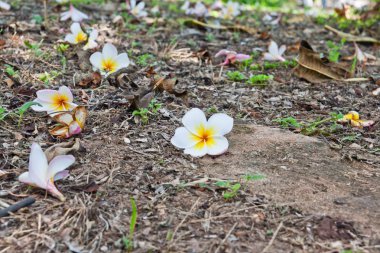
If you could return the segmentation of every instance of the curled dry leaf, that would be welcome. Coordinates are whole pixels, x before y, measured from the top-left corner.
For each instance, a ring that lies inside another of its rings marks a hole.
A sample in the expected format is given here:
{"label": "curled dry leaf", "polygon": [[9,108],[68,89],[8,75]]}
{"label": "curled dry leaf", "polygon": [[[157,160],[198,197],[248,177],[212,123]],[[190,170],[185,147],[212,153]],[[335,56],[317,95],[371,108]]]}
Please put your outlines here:
{"label": "curled dry leaf", "polygon": [[59,143],[52,146],[46,149],[45,152],[44,152],[47,158],[48,162],[49,162],[55,157],[59,155],[65,155],[72,152],[77,151],[79,151],[81,147],[80,139],[78,138],[77,138],[74,140],[69,142]]}
{"label": "curled dry leaf", "polygon": [[68,138],[72,136],[80,133],[83,131],[85,123],[88,113],[87,109],[83,106],[78,106],[73,110],[74,111],[61,113],[55,116],[53,116],[53,120],[54,120],[59,123],[53,129],[49,130],[50,134],[59,138]]}
{"label": "curled dry leaf", "polygon": [[319,53],[315,52],[312,48],[307,41],[302,41],[300,46],[299,53],[298,65],[294,70],[295,75],[312,83],[318,83],[332,79],[337,80],[344,80],[353,76],[353,72],[347,71],[351,68],[340,64],[331,62],[326,58],[320,58]]}
{"label": "curled dry leaf", "polygon": [[91,72],[93,73],[88,73],[80,74],[75,76],[75,82],[79,84],[79,86],[86,88],[95,87],[99,86],[99,83],[100,85],[102,79],[101,75],[97,72]]}

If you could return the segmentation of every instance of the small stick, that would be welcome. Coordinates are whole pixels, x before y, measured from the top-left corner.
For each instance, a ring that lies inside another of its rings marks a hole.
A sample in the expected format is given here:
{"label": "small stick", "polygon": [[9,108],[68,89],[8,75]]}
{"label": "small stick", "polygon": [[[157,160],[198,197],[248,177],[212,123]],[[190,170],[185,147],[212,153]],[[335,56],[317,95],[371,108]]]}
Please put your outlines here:
{"label": "small stick", "polygon": [[272,245],[277,236],[278,233],[282,227],[283,226],[283,222],[281,221],[276,230],[267,246],[265,247],[261,253],[263,253],[267,252]]}
{"label": "small stick", "polygon": [[228,238],[231,234],[233,230],[234,230],[238,223],[235,223],[233,226],[226,235],[222,242],[221,242],[215,251],[215,253],[218,253],[222,245],[224,245],[224,244]]}
{"label": "small stick", "polygon": [[28,198],[23,199],[20,201],[6,208],[0,210],[0,217],[4,217],[9,215],[9,213],[11,213],[15,212],[20,209],[24,207],[26,207],[33,204],[35,201],[35,199],[31,197],[26,197]]}

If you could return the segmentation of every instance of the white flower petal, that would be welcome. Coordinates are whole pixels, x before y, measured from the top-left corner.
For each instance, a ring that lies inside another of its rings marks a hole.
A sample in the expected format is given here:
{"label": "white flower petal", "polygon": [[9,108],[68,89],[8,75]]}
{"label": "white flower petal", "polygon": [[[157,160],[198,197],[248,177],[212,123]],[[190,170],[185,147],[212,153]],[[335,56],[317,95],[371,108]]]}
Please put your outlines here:
{"label": "white flower petal", "polygon": [[46,186],[48,179],[47,174],[48,176],[48,166],[47,159],[44,153],[41,148],[37,143],[33,143],[32,145],[30,154],[29,159],[29,165],[28,169],[29,173],[29,177],[30,181],[35,183],[38,186],[44,189],[46,188]]}
{"label": "white flower petal", "polygon": [[197,133],[200,127],[206,127],[207,122],[206,117],[202,110],[201,110],[197,108],[193,108],[185,114],[182,120],[183,125],[185,126],[187,130],[188,130],[194,134],[197,135]]}
{"label": "white flower petal", "polygon": [[62,171],[57,173],[54,177],[54,181],[57,181],[65,178],[69,175],[69,171],[68,170],[64,170]]}
{"label": "white flower petal", "polygon": [[208,152],[208,148],[206,144],[203,141],[189,148],[186,148],[184,151],[185,154],[188,154],[194,157],[201,157],[207,154]]}
{"label": "white flower petal", "polygon": [[132,9],[136,7],[136,0],[130,0],[130,8]]}
{"label": "white flower petal", "polygon": [[77,35],[77,34],[82,32],[83,34],[83,30],[81,28],[80,24],[78,22],[74,22],[71,26],[70,28],[71,32],[75,35]]}
{"label": "white flower petal", "polygon": [[232,130],[233,126],[233,118],[225,114],[221,113],[217,113],[217,114],[212,115],[209,119],[207,123],[207,127],[209,130],[209,128],[213,129],[214,133],[214,136],[222,136],[229,133]]}
{"label": "white flower petal", "polygon": [[72,44],[77,44],[74,34],[68,34],[66,35],[64,40]]}
{"label": "white flower petal", "polygon": [[127,68],[129,66],[130,62],[129,58],[127,53],[123,53],[119,55],[116,58],[117,66],[117,70],[124,68]]}
{"label": "white flower petal", "polygon": [[89,39],[96,40],[98,36],[98,31],[95,29],[93,29],[89,35]]}
{"label": "white flower petal", "polygon": [[264,60],[271,61],[275,61],[278,59],[276,58],[272,55],[273,54],[268,53],[264,53]]}
{"label": "white flower petal", "polygon": [[225,137],[221,136],[217,136],[219,137],[213,137],[213,141],[214,140],[212,144],[208,145],[207,146],[208,151],[207,154],[212,155],[220,155],[224,153],[228,150],[229,145],[228,141]]}
{"label": "white flower petal", "polygon": [[35,111],[39,112],[48,111],[56,109],[56,105],[55,107],[53,104],[42,101],[38,98],[33,101],[34,102],[38,103],[42,106],[36,105],[31,106],[31,108]]}
{"label": "white flower petal", "polygon": [[279,51],[277,43],[275,41],[271,41],[271,42],[268,48],[268,52],[274,56],[275,56],[279,55]]}
{"label": "white flower petal", "polygon": [[57,173],[62,171],[66,169],[70,166],[75,162],[75,160],[74,156],[70,155],[61,155],[54,157],[50,162],[48,168],[48,174],[47,172],[48,179],[54,178],[54,177]]}
{"label": "white flower petal", "polygon": [[187,148],[193,147],[199,140],[196,139],[192,133],[188,131],[185,127],[181,127],[176,129],[175,134],[171,139],[171,143],[178,148],[184,149]]}
{"label": "white flower petal", "polygon": [[70,18],[71,16],[71,12],[69,11],[67,11],[60,14],[60,17],[61,15],[60,21],[64,21]]}
{"label": "white flower petal", "polygon": [[104,58],[110,58],[115,59],[117,57],[118,53],[116,48],[113,44],[109,43],[108,43],[104,45],[102,53]]}
{"label": "white flower petal", "polygon": [[98,70],[102,69],[101,68],[102,61],[103,57],[102,53],[98,52],[93,53],[90,57],[90,61],[94,68]]}
{"label": "white flower petal", "polygon": [[72,10],[71,17],[72,21],[76,22],[80,22],[84,19],[88,19],[89,17],[84,13],[80,11],[74,7],[71,8],[73,8]]}
{"label": "white flower petal", "polygon": [[70,89],[66,86],[61,86],[58,91],[60,95],[65,97],[67,98],[67,102],[70,102],[70,104],[73,100],[73,95]]}
{"label": "white flower petal", "polygon": [[9,10],[10,10],[11,6],[9,4],[2,1],[0,1],[0,9]]}
{"label": "white flower petal", "polygon": [[278,52],[280,56],[285,52],[286,48],[286,47],[287,46],[283,45],[279,48],[279,52]]}

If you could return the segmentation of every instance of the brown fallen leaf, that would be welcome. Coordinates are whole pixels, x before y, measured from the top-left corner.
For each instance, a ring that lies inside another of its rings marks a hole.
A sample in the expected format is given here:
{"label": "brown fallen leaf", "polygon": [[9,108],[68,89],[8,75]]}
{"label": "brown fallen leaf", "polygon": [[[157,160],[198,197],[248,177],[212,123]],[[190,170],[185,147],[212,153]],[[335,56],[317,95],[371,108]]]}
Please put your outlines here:
{"label": "brown fallen leaf", "polygon": [[93,87],[91,88],[96,87],[101,83],[102,77],[98,72],[94,72],[90,73],[86,73],[78,75],[75,76],[75,82],[79,84],[79,86],[86,88]]}
{"label": "brown fallen leaf", "polygon": [[80,150],[81,146],[79,138],[77,138],[74,140],[69,142],[59,143],[52,146],[46,149],[45,152],[44,152],[47,158],[48,162],[49,162],[55,157],[59,155],[65,155],[71,152]]}
{"label": "brown fallen leaf", "polygon": [[344,64],[330,62],[327,58],[320,58],[320,54],[314,51],[307,41],[302,40],[300,45],[299,54],[298,65],[294,70],[295,75],[312,83],[318,83],[332,79],[337,80],[346,80],[346,78],[350,78],[354,75],[352,72],[348,71],[349,67],[342,65]]}
{"label": "brown fallen leaf", "polygon": [[347,33],[340,31],[327,25],[325,25],[325,29],[328,30],[329,30],[336,34],[340,37],[345,38],[347,41],[352,42],[360,42],[373,43],[380,44],[380,41],[374,38],[365,36],[357,36]]}

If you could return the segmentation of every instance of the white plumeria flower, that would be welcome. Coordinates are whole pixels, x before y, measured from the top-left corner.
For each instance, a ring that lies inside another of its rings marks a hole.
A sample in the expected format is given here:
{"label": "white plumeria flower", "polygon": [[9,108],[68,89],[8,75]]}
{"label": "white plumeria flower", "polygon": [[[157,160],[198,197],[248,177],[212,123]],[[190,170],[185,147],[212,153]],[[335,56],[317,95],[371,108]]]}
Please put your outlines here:
{"label": "white plumeria flower", "polygon": [[33,100],[42,106],[37,105],[33,105],[31,108],[36,111],[40,112],[45,111],[49,114],[65,111],[70,111],[78,106],[73,103],[73,96],[69,88],[65,86],[61,86],[58,91],[54,90],[46,89],[37,91],[37,99]]}
{"label": "white plumeria flower", "polygon": [[222,17],[225,19],[231,19],[239,15],[240,13],[240,7],[239,3],[235,2],[229,1],[223,9],[222,7]]}
{"label": "white plumeria flower", "polygon": [[171,140],[172,144],[180,149],[184,149],[184,153],[196,157],[200,157],[207,154],[212,155],[220,155],[227,151],[229,145],[228,141],[224,136],[232,130],[233,126],[233,119],[227,115],[222,113],[218,113],[211,116],[207,122],[205,114],[199,108],[193,108],[185,114],[182,120],[184,127],[177,128],[174,135]]}
{"label": "white plumeria flower", "polygon": [[282,56],[286,49],[286,47],[287,46],[283,45],[279,48],[276,42],[272,41],[271,42],[268,48],[268,52],[264,53],[264,60],[271,61],[285,61],[285,60]]}
{"label": "white plumeria flower", "polygon": [[0,9],[9,10],[10,10],[11,6],[7,3],[2,1],[0,1]]}
{"label": "white plumeria flower", "polygon": [[[136,0],[130,0],[129,10],[133,16],[137,17],[138,18],[146,17],[148,14],[147,12],[143,10],[145,6],[145,3],[141,1],[136,6]],[[127,1],[128,3],[128,0]]]}
{"label": "white plumeria flower", "polygon": [[181,6],[181,10],[186,11],[184,12],[188,15],[190,12],[189,11],[190,7],[190,3],[191,2],[187,1]]}
{"label": "white plumeria flower", "polygon": [[204,17],[208,15],[208,10],[206,6],[201,2],[200,1],[195,4],[194,8],[191,8],[190,6],[190,2],[186,1],[182,7],[181,6],[181,10],[184,10],[187,15],[194,15],[200,17]]}
{"label": "white plumeria flower", "polygon": [[80,22],[84,19],[88,19],[90,17],[84,13],[75,8],[71,3],[69,11],[64,12],[60,14],[61,16],[60,20],[63,21],[67,20],[67,19],[71,18],[73,22]]}
{"label": "white plumeria flower", "polygon": [[47,190],[48,192],[62,201],[65,201],[65,198],[62,193],[58,191],[53,182],[62,179],[68,176],[69,172],[67,169],[70,166],[75,162],[74,156],[70,155],[61,155],[54,157],[48,165],[47,158],[45,154],[37,143],[33,143],[31,148],[31,152],[29,158],[29,162],[28,171],[21,174],[18,179],[22,182],[27,184]]}
{"label": "white plumeria flower", "polygon": [[83,32],[83,31],[79,23],[76,22],[71,25],[70,29],[72,33],[65,36],[65,41],[66,41],[72,44],[76,44],[87,41],[87,34]]}
{"label": "white plumeria flower", "polygon": [[94,29],[90,32],[88,40],[86,44],[83,48],[84,50],[93,49],[97,47],[98,46],[98,42],[97,44],[96,40],[98,36],[98,31],[95,29]]}
{"label": "white plumeria flower", "polygon": [[69,0],[56,0],[57,3],[61,4],[65,4],[69,2]]}
{"label": "white plumeria flower", "polygon": [[116,47],[110,43],[108,43],[103,47],[102,54],[101,52],[97,52],[91,55],[90,57],[90,61],[93,66],[94,70],[99,70],[101,74],[107,76],[112,73],[115,72],[120,69],[129,67],[130,61],[127,53],[118,54]]}

